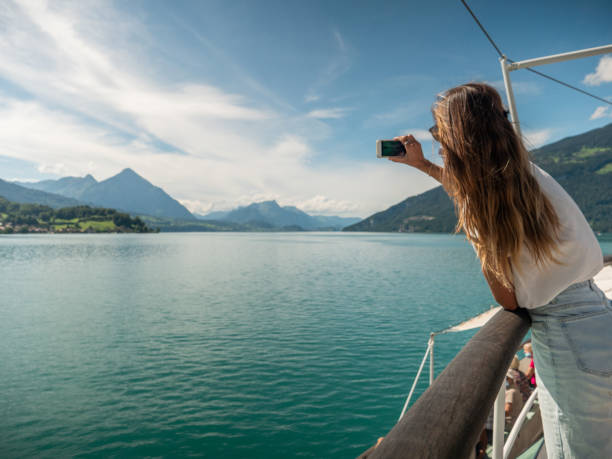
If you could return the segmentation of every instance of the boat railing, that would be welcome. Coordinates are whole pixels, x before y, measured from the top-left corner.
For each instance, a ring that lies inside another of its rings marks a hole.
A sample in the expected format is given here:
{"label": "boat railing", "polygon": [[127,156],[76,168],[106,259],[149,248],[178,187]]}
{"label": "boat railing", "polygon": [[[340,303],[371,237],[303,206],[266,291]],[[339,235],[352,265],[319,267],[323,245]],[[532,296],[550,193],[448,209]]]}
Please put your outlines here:
{"label": "boat railing", "polygon": [[[435,380],[433,373],[433,346],[435,333],[431,335],[424,357],[399,419],[389,433],[377,444],[360,455],[357,459],[398,458],[470,458],[492,406],[494,410],[493,458],[507,458],[527,414],[537,396],[537,388],[532,394],[518,418],[504,446],[504,382],[507,369],[531,323],[527,310],[506,311],[502,309],[496,313],[468,342]],[[430,359],[430,386],[408,410],[409,403],[418,379],[429,355]],[[604,265],[612,265],[612,255],[604,255]]]}
{"label": "boat railing", "polygon": [[[529,316],[525,310],[520,309],[516,311],[500,310],[476,333],[412,406],[405,413],[380,443],[360,455],[358,459],[395,458],[456,458],[469,457],[482,431],[487,417],[496,399],[502,401],[501,410],[499,406],[494,410],[503,423],[503,402],[498,396],[503,385],[508,367],[530,326]],[[498,451],[498,458],[503,454],[503,426],[500,439],[494,435],[493,449]]]}

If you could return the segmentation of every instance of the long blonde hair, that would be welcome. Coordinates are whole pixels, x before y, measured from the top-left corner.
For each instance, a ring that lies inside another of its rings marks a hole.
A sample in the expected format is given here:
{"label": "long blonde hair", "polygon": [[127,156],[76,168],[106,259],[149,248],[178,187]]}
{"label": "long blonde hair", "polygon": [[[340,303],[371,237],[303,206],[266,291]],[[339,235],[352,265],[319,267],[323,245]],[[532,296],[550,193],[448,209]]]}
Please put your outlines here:
{"label": "long blonde hair", "polygon": [[500,96],[493,87],[481,83],[470,83],[450,89],[439,98],[432,110],[437,127],[436,136],[441,145],[444,160],[443,183],[454,203],[458,219],[456,232],[463,230],[475,248],[484,271],[493,275],[504,287],[513,287],[512,266],[516,266],[520,250],[525,245],[538,265],[555,259],[555,253],[559,236],[559,219],[550,202],[541,190],[530,169],[529,154],[507,118]]}

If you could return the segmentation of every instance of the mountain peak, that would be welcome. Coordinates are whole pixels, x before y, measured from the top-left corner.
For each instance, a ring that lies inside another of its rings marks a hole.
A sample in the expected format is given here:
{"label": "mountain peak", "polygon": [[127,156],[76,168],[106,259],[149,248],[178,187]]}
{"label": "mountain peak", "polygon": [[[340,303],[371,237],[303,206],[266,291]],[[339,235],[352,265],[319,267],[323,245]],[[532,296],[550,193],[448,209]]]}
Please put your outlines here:
{"label": "mountain peak", "polygon": [[267,201],[263,201],[258,203],[253,203],[256,205],[264,206],[269,207],[278,207],[280,208],[279,204],[275,201],[277,200],[271,200]]}
{"label": "mountain peak", "polygon": [[113,183],[130,183],[135,184],[137,183],[146,184],[152,187],[155,187],[149,181],[140,175],[130,168],[126,168],[122,170],[122,171],[100,183],[108,182]]}
{"label": "mountain peak", "polygon": [[[186,220],[194,220],[193,216],[186,208],[160,188],[154,185],[130,168],[125,168],[119,173],[98,183],[90,173],[83,177],[66,177],[56,180],[48,180],[27,185],[35,190],[54,193],[75,199],[72,204],[64,205],[78,205],[79,201],[86,204],[116,209],[138,215],[148,215],[167,218],[176,218]],[[26,200],[14,200],[18,202],[30,202]],[[47,199],[40,202],[55,202]]]}
{"label": "mountain peak", "polygon": [[125,175],[127,176],[131,175],[132,176],[136,176],[140,177],[140,175],[138,174],[132,169],[128,167],[128,168],[123,169],[119,174],[116,175],[121,176]]}

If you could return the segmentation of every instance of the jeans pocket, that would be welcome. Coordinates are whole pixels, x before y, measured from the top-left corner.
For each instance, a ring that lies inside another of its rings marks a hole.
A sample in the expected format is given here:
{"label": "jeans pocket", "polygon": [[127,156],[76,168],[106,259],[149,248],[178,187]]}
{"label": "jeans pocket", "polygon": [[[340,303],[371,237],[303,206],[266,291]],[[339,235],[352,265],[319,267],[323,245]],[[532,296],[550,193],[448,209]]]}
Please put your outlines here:
{"label": "jeans pocket", "polygon": [[577,363],[578,367],[585,372],[602,376],[612,376],[612,312],[605,309],[601,311],[588,313],[573,317],[561,319],[561,325]]}

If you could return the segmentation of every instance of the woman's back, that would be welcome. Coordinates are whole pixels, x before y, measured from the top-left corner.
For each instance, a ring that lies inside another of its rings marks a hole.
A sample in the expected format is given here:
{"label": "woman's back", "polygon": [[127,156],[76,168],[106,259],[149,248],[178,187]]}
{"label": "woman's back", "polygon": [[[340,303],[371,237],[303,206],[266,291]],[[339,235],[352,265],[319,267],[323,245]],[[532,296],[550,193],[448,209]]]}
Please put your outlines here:
{"label": "woman's back", "polygon": [[518,304],[522,307],[531,309],[547,304],[558,294],[572,284],[590,279],[603,268],[603,256],[598,241],[581,211],[566,191],[547,173],[535,165],[532,165],[532,172],[542,191],[551,203],[559,219],[560,226],[558,248],[554,256],[558,262],[548,261],[541,264],[536,263],[528,248],[524,247],[519,253],[518,262],[513,265],[514,285]]}

